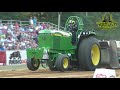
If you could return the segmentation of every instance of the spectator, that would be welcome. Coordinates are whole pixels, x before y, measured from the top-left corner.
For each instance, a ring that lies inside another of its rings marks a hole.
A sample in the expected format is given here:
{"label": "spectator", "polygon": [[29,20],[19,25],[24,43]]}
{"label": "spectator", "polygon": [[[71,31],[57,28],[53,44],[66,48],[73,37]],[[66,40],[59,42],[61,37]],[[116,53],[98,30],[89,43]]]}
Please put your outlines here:
{"label": "spectator", "polygon": [[3,28],[3,25],[0,21],[0,30],[4,29]]}
{"label": "spectator", "polygon": [[4,24],[3,29],[7,30],[8,29],[8,25],[6,24]]}
{"label": "spectator", "polygon": [[1,29],[0,31],[0,35],[3,33]]}
{"label": "spectator", "polygon": [[18,34],[17,38],[20,42],[21,38],[21,33],[19,33],[19,36]]}
{"label": "spectator", "polygon": [[[38,39],[39,31],[45,29],[50,29],[48,28],[54,29],[54,25],[53,25],[49,23],[39,23],[37,21],[37,17],[36,19],[36,23],[37,23],[39,24],[37,25],[35,23],[35,22],[33,19],[30,24],[29,26],[19,26],[18,22],[17,21],[14,25],[12,24],[8,25],[6,24],[2,25],[4,24],[0,23],[0,40],[4,49],[7,50],[13,50],[17,49],[24,50],[27,48],[34,48],[38,47]],[[33,24],[37,26],[35,26],[36,27],[31,26],[32,24],[33,26]],[[31,16],[31,20],[32,20],[32,18]],[[32,23],[33,21],[34,21],[34,23]],[[35,29],[37,30],[34,30]]]}
{"label": "spectator", "polygon": [[0,44],[0,51],[5,50],[1,43]]}
{"label": "spectator", "polygon": [[19,25],[17,21],[14,25],[15,26],[15,30],[18,31],[19,29]]}
{"label": "spectator", "polygon": [[12,29],[14,29],[14,25],[12,24],[10,24],[10,29],[14,30]]}
{"label": "spectator", "polygon": [[47,28],[47,25],[43,22],[42,24],[43,30]]}
{"label": "spectator", "polygon": [[33,20],[31,16],[29,22],[31,27],[33,27]]}
{"label": "spectator", "polygon": [[33,22],[34,27],[36,27],[37,23],[37,19],[34,15]]}

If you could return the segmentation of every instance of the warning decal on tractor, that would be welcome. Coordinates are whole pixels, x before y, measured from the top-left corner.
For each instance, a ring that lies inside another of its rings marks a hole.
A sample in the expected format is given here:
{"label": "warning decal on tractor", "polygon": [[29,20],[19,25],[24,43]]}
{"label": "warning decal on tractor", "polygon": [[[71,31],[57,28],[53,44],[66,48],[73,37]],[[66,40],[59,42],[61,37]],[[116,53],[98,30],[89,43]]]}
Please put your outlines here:
{"label": "warning decal on tractor", "polygon": [[102,16],[102,20],[101,20],[95,23],[97,24],[99,29],[104,30],[111,30],[116,28],[117,26],[118,28],[118,24],[114,19],[113,21],[112,14],[108,13],[104,13],[106,14]]}

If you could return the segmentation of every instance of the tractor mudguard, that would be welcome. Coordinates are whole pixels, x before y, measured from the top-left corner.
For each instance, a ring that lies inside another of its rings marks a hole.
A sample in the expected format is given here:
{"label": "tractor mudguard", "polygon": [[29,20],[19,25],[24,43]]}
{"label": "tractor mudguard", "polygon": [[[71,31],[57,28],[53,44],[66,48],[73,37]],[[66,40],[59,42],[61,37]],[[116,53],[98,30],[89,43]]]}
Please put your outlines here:
{"label": "tractor mudguard", "polygon": [[81,37],[94,36],[96,35],[96,33],[92,31],[77,31],[77,36],[78,42]]}
{"label": "tractor mudguard", "polygon": [[31,49],[33,48],[29,49],[27,49],[27,58],[31,58],[35,57],[37,59],[42,59],[46,49],[44,48]]}
{"label": "tractor mudguard", "polygon": [[92,31],[83,31],[81,34],[81,36],[85,36],[96,35],[96,33]]}

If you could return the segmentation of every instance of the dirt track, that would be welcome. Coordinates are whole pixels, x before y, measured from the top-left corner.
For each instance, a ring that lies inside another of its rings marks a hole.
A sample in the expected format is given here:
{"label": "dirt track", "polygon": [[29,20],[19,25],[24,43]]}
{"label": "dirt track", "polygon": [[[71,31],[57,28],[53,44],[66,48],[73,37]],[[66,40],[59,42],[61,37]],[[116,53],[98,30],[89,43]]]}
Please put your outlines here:
{"label": "dirt track", "polygon": [[[47,68],[48,69],[45,69],[41,67],[36,71],[32,71],[28,70],[27,66],[25,65],[17,65],[15,66],[0,66],[0,78],[93,78],[94,72],[95,71],[68,71],[64,72],[56,71],[51,71]],[[115,69],[117,78],[120,78],[120,69]]]}
{"label": "dirt track", "polygon": [[24,70],[10,71],[1,71],[0,74],[0,78],[83,78],[87,77],[88,78],[92,78],[93,74],[93,72],[91,72],[87,71],[89,72],[85,71],[87,72],[80,71],[82,72],[78,71],[71,71],[63,72],[55,71],[51,71],[47,69],[41,69],[43,70],[39,70],[32,72],[34,71]]}
{"label": "dirt track", "polygon": [[[9,71],[1,71],[0,74],[0,78],[92,78],[94,73],[94,71],[69,71],[63,72],[55,71],[51,71],[47,69],[43,69],[39,70],[32,72],[34,71],[30,71],[26,69],[27,70],[23,70]],[[120,69],[118,70],[116,70],[116,74],[119,79],[120,77]]]}

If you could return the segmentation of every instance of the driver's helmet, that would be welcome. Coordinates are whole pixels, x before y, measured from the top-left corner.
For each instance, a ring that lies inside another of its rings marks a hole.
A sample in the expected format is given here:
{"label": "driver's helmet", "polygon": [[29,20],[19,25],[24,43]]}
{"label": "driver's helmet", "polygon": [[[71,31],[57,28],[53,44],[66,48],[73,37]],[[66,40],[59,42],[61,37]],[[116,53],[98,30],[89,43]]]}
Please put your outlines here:
{"label": "driver's helmet", "polygon": [[73,26],[75,23],[75,21],[73,19],[72,22]]}
{"label": "driver's helmet", "polygon": [[72,20],[69,20],[69,24],[73,23],[72,22]]}
{"label": "driver's helmet", "polygon": [[74,20],[70,20],[69,23],[70,24],[75,24],[75,21]]}

